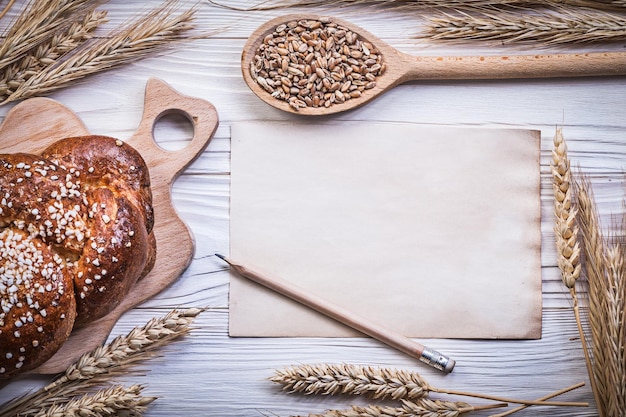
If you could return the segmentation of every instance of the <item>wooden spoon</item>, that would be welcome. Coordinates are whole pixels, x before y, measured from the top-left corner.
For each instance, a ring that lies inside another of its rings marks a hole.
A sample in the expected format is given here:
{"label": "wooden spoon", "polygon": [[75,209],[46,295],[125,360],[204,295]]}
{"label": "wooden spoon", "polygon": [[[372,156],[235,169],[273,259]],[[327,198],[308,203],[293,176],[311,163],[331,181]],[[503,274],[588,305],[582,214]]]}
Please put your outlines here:
{"label": "wooden spoon", "polygon": [[[412,80],[515,79],[622,75],[626,74],[626,52],[609,52],[562,54],[542,54],[495,56],[411,56],[400,52],[365,30],[341,19],[307,14],[292,14],[273,19],[265,23],[252,33],[244,47],[242,55],[242,70],[244,79],[252,91],[262,100],[274,107],[292,113],[304,115],[326,115],[346,111],[360,106],[377,97],[396,85]],[[263,43],[266,36],[274,32],[279,25],[306,20],[322,20],[326,22],[333,22],[359,35],[361,40],[371,43],[379,52],[386,66],[385,72],[375,78],[375,87],[364,91],[360,97],[347,100],[342,103],[335,103],[327,107],[322,106],[318,107],[309,106],[296,109],[286,101],[274,97],[259,84],[251,73],[250,69],[259,48]]]}

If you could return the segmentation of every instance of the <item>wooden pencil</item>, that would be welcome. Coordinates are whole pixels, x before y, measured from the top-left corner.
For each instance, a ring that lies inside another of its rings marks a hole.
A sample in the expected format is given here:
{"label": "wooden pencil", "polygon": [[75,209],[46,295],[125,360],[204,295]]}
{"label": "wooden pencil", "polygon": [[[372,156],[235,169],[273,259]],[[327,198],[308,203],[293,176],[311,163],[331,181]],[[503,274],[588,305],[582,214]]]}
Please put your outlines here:
{"label": "wooden pencil", "polygon": [[220,254],[214,254],[230,265],[231,269],[239,275],[289,298],[364,334],[376,339],[429,365],[449,374],[455,366],[455,361],[433,349],[425,346],[399,333],[372,322],[340,306],[333,304],[286,281],[274,277],[270,278],[237,264]]}

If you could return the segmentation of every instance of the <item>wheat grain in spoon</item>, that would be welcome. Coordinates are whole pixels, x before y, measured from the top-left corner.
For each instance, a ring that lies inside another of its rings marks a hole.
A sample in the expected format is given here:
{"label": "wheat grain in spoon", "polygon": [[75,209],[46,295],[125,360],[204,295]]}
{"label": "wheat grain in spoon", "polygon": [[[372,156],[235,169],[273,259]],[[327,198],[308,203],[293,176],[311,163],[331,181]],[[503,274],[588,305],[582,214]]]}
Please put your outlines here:
{"label": "wheat grain in spoon", "polygon": [[365,30],[341,19],[307,14],[291,14],[270,20],[253,32],[244,47],[242,55],[242,73],[247,85],[263,101],[281,110],[303,115],[325,115],[344,111],[359,107],[397,85],[412,80],[514,79],[626,75],[626,52],[608,52],[557,54],[538,54],[494,56],[413,56],[400,52]]}

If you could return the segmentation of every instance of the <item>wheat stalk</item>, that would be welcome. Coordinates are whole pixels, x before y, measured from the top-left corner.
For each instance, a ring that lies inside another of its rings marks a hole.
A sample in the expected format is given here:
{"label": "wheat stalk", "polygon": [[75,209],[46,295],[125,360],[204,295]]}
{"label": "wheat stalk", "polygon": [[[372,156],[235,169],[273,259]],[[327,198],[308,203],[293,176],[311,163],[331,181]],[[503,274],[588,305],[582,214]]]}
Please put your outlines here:
{"label": "wheat stalk", "polygon": [[60,62],[46,68],[24,82],[8,97],[1,104],[34,96],[45,94],[63,87],[72,82],[92,74],[134,61],[146,55],[161,50],[172,42],[183,40],[185,34],[195,27],[192,23],[196,9],[190,9],[175,15],[175,5],[177,1],[167,1],[160,7],[134,21],[129,23],[110,37],[101,38],[95,42],[82,45]]}
{"label": "wheat stalk", "polygon": [[76,398],[61,404],[55,404],[46,409],[33,414],[32,417],[56,417],[79,416],[141,416],[146,410],[149,404],[156,400],[156,397],[146,397],[141,395],[143,387],[139,385],[134,385],[129,387],[117,386],[118,385],[100,390],[94,394],[86,394],[80,398]]}
{"label": "wheat stalk", "polygon": [[512,399],[498,396],[438,388],[432,386],[416,372],[386,368],[378,368],[347,364],[323,364],[319,365],[300,365],[276,371],[274,376],[269,380],[283,385],[283,389],[290,392],[298,392],[306,394],[318,394],[327,395],[338,394],[369,395],[375,398],[384,398],[389,397],[393,399],[419,400],[427,397],[430,392],[486,399],[500,402],[530,405],[561,406],[576,406],[585,407],[589,405],[584,402],[553,402]]}
{"label": "wheat stalk", "polygon": [[[584,386],[585,384],[583,381],[578,383],[571,386],[557,391],[544,396],[537,400],[543,401],[547,400],[579,388]],[[488,417],[505,417],[529,407],[526,405],[521,405],[501,413],[491,415]]]}
{"label": "wheat stalk", "polygon": [[507,405],[498,403],[493,405],[475,406],[462,402],[435,401],[426,399],[415,402],[403,400],[401,407],[379,406],[353,406],[348,410],[330,410],[322,414],[309,414],[308,417],[416,417],[420,416],[427,417],[457,417],[470,412],[501,407]]}
{"label": "wheat stalk", "polygon": [[15,0],[9,0],[7,4],[5,6],[0,12],[0,19],[2,19],[14,4]]}
{"label": "wheat stalk", "polygon": [[435,40],[473,40],[511,42],[533,41],[548,45],[574,43],[609,42],[620,41],[626,39],[626,16],[605,12],[561,7],[554,11],[535,11],[531,13],[507,12],[502,11],[494,12],[482,10],[477,14],[463,13],[441,13],[437,16],[427,19],[425,36]]}
{"label": "wheat stalk", "polygon": [[24,57],[18,61],[14,62],[6,67],[0,80],[0,101],[4,100],[10,95],[22,84],[28,79],[47,67],[55,63],[58,58],[71,51],[83,42],[91,38],[94,30],[106,21],[107,12],[93,10],[89,12],[80,20],[75,21],[66,31],[53,34],[47,41],[43,42],[32,50]]}
{"label": "wheat stalk", "polygon": [[431,390],[430,385],[418,373],[395,369],[366,367],[344,364],[337,365],[321,364],[319,365],[305,365],[278,370],[270,380],[283,385],[286,391],[313,394],[332,395],[337,394],[370,395],[374,398],[410,399],[415,400],[426,397]]}
{"label": "wheat stalk", "polygon": [[21,413],[32,414],[52,405],[59,398],[65,398],[96,384],[107,378],[120,374],[131,366],[150,357],[152,352],[166,345],[172,341],[188,333],[194,318],[203,310],[195,308],[184,310],[173,310],[164,317],[151,319],[146,325],[132,329],[128,334],[116,337],[111,342],[83,355],[62,374],[45,387],[31,394],[15,400],[6,406],[0,413],[0,417],[14,416]]}
{"label": "wheat stalk", "polygon": [[598,407],[601,414],[611,417],[624,415],[626,408],[626,285],[623,242],[619,242],[616,237],[607,240],[603,233],[590,182],[586,176],[581,176],[580,180],[575,181],[579,216],[578,221],[580,226],[585,262],[584,268],[588,286],[589,308],[588,320],[593,356],[593,370],[599,398]]}

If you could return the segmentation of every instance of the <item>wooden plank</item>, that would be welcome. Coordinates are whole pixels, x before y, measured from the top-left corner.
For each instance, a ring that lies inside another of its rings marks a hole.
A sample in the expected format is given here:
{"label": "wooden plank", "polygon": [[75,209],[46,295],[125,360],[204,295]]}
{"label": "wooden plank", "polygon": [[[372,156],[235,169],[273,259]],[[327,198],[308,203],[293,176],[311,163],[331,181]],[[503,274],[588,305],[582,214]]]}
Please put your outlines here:
{"label": "wooden plank", "polygon": [[[145,376],[125,377],[120,380],[129,383],[147,383],[147,393],[160,396],[148,415],[180,415],[181,411],[194,414],[235,416],[265,414],[291,415],[322,411],[329,408],[346,408],[350,405],[372,403],[364,398],[292,395],[281,391],[279,386],[268,381],[274,370],[298,364],[351,363],[403,369],[417,372],[435,387],[530,399],[538,398],[545,394],[586,380],[586,371],[579,365],[582,357],[573,318],[569,311],[554,308],[544,311],[546,325],[543,340],[520,343],[513,341],[479,341],[425,340],[457,358],[457,366],[451,374],[445,375],[373,340],[364,338],[336,339],[314,338],[229,338],[226,331],[228,315],[226,309],[212,309],[201,314],[196,321],[196,328],[190,336],[165,348],[161,355],[138,367],[147,371]],[[138,309],[129,313],[114,329],[112,336],[126,333],[133,327],[164,313],[162,309]],[[537,416],[594,416],[593,408],[580,409],[536,407],[529,412]],[[592,401],[590,387],[586,386],[562,397],[564,401]],[[5,389],[4,395],[16,395],[23,383]],[[465,398],[470,402],[481,402]]]}
{"label": "wooden plank", "polygon": [[[148,416],[193,414],[229,416],[304,414],[329,408],[346,408],[352,399],[295,396],[284,393],[267,381],[273,369],[297,363],[346,362],[399,367],[419,370],[431,383],[444,387],[480,390],[494,394],[534,398],[586,379],[582,354],[570,307],[569,295],[561,283],[554,248],[549,160],[555,126],[562,124],[573,163],[592,176],[595,194],[607,228],[613,214],[623,214],[626,119],[622,111],[626,106],[626,77],[521,81],[415,82],[400,85],[368,106],[324,121],[441,124],[445,125],[530,128],[542,130],[542,268],[544,307],[544,337],[537,341],[424,341],[458,359],[457,369],[446,378],[369,339],[232,339],[227,336],[228,272],[212,253],[228,251],[230,148],[230,127],[244,120],[278,120],[296,122],[301,119],[269,107],[256,98],[242,81],[240,67],[241,49],[250,33],[266,20],[287,12],[301,12],[307,9],[241,12],[193,0],[182,0],[181,7],[198,6],[198,26],[205,31],[223,29],[210,38],[181,44],[171,51],[81,81],[50,95],[77,113],[90,132],[129,139],[142,119],[144,89],[149,76],[163,79],[181,93],[209,100],[217,109],[221,123],[211,144],[172,186],[173,205],[183,220],[191,226],[197,246],[190,266],[169,288],[122,317],[112,333],[112,337],[178,306],[208,306],[214,308],[200,316],[193,335],[167,349],[163,357],[146,364],[147,377],[126,377],[124,381],[147,383],[149,393],[162,397],[148,411]],[[531,45],[455,44],[434,43],[413,38],[424,20],[405,10],[365,10],[360,7],[319,7],[312,10],[336,15],[363,27],[401,51],[416,55],[493,54],[533,51],[550,52],[616,50],[623,45],[535,48]],[[109,11],[109,29],[158,4],[110,0],[101,7]],[[595,407],[581,410],[534,408],[519,414],[545,416],[596,416]],[[30,377],[14,382],[0,391],[0,402],[42,383],[43,379]],[[165,135],[163,146],[179,146],[187,140],[171,121],[159,128]],[[588,385],[563,397],[572,401],[593,401]],[[0,29],[15,16],[24,1],[18,1],[7,18],[0,21]],[[0,106],[0,120],[15,105]],[[252,2],[241,0],[224,0],[227,4],[248,5]]]}

